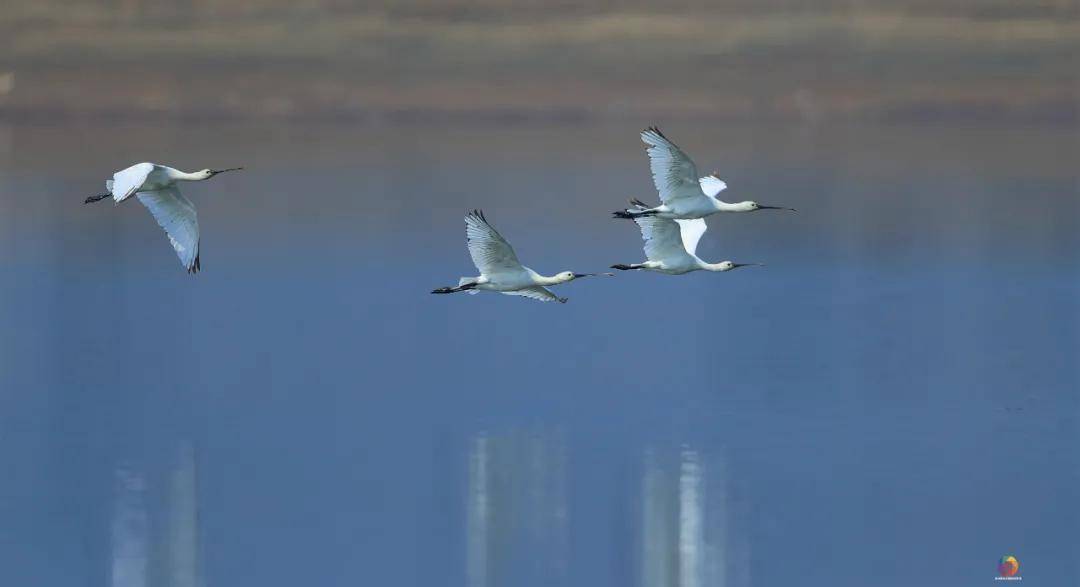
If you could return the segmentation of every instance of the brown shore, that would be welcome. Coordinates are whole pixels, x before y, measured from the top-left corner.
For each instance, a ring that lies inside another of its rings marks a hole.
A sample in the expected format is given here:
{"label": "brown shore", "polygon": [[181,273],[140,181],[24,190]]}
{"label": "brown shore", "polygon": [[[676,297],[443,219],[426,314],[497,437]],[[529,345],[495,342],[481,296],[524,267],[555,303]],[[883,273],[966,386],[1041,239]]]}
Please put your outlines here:
{"label": "brown shore", "polygon": [[[293,3],[318,9],[273,12],[274,2],[244,11],[245,2],[191,1],[182,12],[172,2],[77,2],[66,11],[50,11],[51,2],[18,2],[0,15],[0,121],[168,117],[178,119],[312,119],[387,122],[436,120],[571,121],[668,118],[819,121],[850,120],[933,122],[939,119],[1057,124],[1080,120],[1080,12],[1069,3],[1038,3],[1010,12],[1007,4],[955,2],[892,13],[882,3],[823,3],[824,9],[810,14],[777,1],[725,12],[687,4],[662,13],[610,8],[541,10],[532,3],[514,3],[514,9],[441,12],[422,2],[405,3],[395,11],[385,7],[341,9],[334,3]],[[503,6],[495,0],[472,7]]]}

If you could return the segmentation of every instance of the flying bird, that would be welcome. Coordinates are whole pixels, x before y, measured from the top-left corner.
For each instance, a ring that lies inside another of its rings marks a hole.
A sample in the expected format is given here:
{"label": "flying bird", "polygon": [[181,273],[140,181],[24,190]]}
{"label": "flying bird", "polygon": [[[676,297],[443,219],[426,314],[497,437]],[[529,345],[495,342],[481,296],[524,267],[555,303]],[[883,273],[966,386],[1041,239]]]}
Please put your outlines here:
{"label": "flying bird", "polygon": [[115,173],[112,179],[106,181],[106,193],[86,198],[84,203],[88,204],[112,197],[116,205],[122,203],[133,195],[147,208],[166,233],[182,264],[188,272],[194,274],[200,270],[199,231],[196,210],[193,204],[181,194],[177,186],[180,181],[203,181],[221,173],[243,169],[235,168],[216,170],[206,169],[189,173],[166,166],[143,162]]}
{"label": "flying bird", "polygon": [[675,275],[679,275],[700,270],[719,272],[724,272],[747,266],[760,266],[760,263],[737,263],[730,261],[715,263],[706,262],[696,256],[697,245],[707,228],[704,219],[669,219],[657,216],[639,216],[634,218],[640,229],[644,242],[644,250],[648,260],[643,263],[631,264],[615,264],[612,268],[622,270],[646,270]]}
{"label": "flying bird", "polygon": [[461,277],[456,287],[445,287],[432,290],[432,294],[447,294],[465,291],[471,294],[481,291],[494,291],[509,295],[521,296],[546,302],[556,301],[564,304],[568,298],[558,296],[545,287],[565,283],[578,278],[600,275],[611,276],[611,273],[599,274],[586,274],[564,271],[550,277],[544,276],[522,265],[512,247],[487,220],[481,211],[475,210],[465,216],[467,244],[472,261],[481,275],[474,277]]}
{"label": "flying bird", "polygon": [[754,201],[728,203],[717,199],[718,194],[727,188],[727,184],[715,174],[700,176],[695,164],[681,149],[663,135],[657,127],[650,127],[641,132],[641,139],[648,145],[646,149],[655,186],[662,202],[660,206],[650,207],[636,200],[631,201],[633,207],[614,212],[614,217],[631,219],[646,216],[654,216],[670,219],[697,219],[721,212],[751,212],[770,209],[795,211],[794,208],[762,205]]}

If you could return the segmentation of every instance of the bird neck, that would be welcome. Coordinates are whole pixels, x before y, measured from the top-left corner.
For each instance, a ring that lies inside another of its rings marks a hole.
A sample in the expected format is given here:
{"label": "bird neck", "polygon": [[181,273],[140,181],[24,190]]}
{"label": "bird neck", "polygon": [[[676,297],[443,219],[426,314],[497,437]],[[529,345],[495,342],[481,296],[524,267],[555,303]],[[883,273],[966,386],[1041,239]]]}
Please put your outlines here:
{"label": "bird neck", "polygon": [[172,179],[178,181],[201,181],[208,178],[198,173],[190,173],[174,169],[169,174]]}
{"label": "bird neck", "polygon": [[723,263],[708,263],[703,261],[699,264],[703,270],[715,272],[721,272],[727,270],[723,267]]}
{"label": "bird neck", "polygon": [[539,285],[557,285],[565,282],[566,279],[555,276],[547,276],[539,275],[537,280]]}
{"label": "bird neck", "polygon": [[752,208],[749,202],[728,203],[716,199],[717,210],[725,212],[744,212],[751,211]]}

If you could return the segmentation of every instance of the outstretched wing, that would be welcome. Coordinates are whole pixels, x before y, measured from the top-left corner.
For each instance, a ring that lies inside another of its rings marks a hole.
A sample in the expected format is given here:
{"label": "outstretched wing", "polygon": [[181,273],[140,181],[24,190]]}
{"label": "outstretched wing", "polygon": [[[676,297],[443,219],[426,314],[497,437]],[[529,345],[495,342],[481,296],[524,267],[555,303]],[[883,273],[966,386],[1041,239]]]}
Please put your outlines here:
{"label": "outstretched wing", "polygon": [[138,191],[154,168],[154,165],[150,163],[140,163],[115,173],[112,180],[106,181],[106,187],[113,196],[115,202],[119,203],[125,200]]}
{"label": "outstretched wing", "polygon": [[714,173],[714,174],[699,178],[699,184],[702,192],[711,197],[716,197],[719,193],[727,188],[727,184]]}
{"label": "outstretched wing", "polygon": [[674,220],[659,218],[655,216],[646,216],[633,218],[640,228],[644,243],[644,250],[649,261],[670,262],[687,254],[681,234],[680,225]]}
{"label": "outstretched wing", "polygon": [[138,192],[137,196],[139,200],[151,213],[166,233],[181,262],[190,274],[200,270],[199,233],[196,210],[192,203],[183,196],[176,187],[158,190]]}
{"label": "outstretched wing", "polygon": [[505,294],[525,297],[541,301],[548,302],[556,301],[562,303],[566,302],[568,298],[561,298],[546,288],[539,286],[534,286],[518,290],[500,292]]}
{"label": "outstretched wing", "polygon": [[510,244],[489,224],[481,211],[475,210],[465,216],[467,242],[470,255],[475,265],[482,275],[487,275],[503,272],[521,270],[522,266]]}
{"label": "outstretched wing", "polygon": [[666,203],[676,199],[684,198],[701,197],[703,193],[695,164],[685,153],[669,140],[655,127],[651,127],[641,132],[641,138],[648,146],[646,150],[649,157],[654,183],[662,201]]}
{"label": "outstretched wing", "polygon": [[681,240],[686,252],[692,255],[696,255],[696,249],[702,236],[706,232],[707,227],[704,219],[700,219],[688,220],[680,219],[676,220],[680,228]]}

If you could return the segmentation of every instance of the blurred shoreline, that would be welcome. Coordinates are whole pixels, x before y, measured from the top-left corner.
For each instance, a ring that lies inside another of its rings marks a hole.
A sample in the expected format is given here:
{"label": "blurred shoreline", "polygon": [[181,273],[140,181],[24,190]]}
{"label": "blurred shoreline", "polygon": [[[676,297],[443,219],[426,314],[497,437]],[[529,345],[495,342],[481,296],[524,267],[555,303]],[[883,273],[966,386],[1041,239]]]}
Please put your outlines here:
{"label": "blurred shoreline", "polygon": [[1020,10],[999,2],[949,2],[896,12],[879,2],[823,3],[821,11],[796,10],[777,0],[741,12],[682,3],[662,13],[595,2],[543,11],[534,3],[479,2],[440,11],[417,0],[396,7],[364,6],[343,9],[341,3],[297,2],[290,11],[267,2],[258,10],[243,2],[82,1],[65,4],[20,1],[0,15],[0,120],[279,119],[342,121],[385,124],[432,121],[569,122],[640,120],[859,121],[932,123],[940,120],[1074,125],[1080,118],[1080,11],[1070,3],[1036,2]]}

